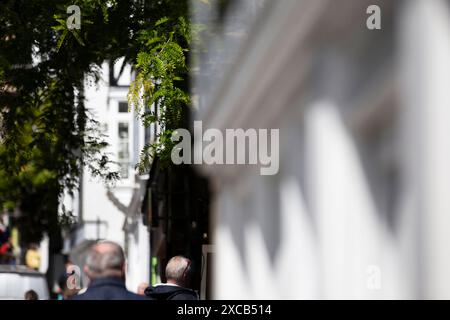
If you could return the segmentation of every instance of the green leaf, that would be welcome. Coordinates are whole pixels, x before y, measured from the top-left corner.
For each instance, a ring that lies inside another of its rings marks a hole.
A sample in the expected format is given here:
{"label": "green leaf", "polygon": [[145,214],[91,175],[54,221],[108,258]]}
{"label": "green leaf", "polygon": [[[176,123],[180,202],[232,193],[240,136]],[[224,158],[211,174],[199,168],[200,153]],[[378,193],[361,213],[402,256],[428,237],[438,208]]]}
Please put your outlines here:
{"label": "green leaf", "polygon": [[65,30],[60,37],[57,42],[56,49],[57,47],[57,51],[59,51],[68,33],[68,30]]}
{"label": "green leaf", "polygon": [[170,19],[167,17],[163,17],[161,18],[155,23],[155,27],[163,24],[169,21]]}
{"label": "green leaf", "polygon": [[81,46],[85,46],[85,45],[78,31],[79,30],[73,29],[72,28],[71,32],[77,41]]}
{"label": "green leaf", "polygon": [[67,29],[63,26],[61,25],[57,25],[59,26],[52,26],[52,29],[56,31],[63,30]]}

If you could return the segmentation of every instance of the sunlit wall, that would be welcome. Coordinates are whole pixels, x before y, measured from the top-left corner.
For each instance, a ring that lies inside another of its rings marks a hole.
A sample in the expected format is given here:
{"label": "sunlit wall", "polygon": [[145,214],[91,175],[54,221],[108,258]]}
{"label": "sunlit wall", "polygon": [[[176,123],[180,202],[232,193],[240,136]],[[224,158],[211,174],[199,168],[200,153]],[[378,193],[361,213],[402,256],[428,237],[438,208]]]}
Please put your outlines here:
{"label": "sunlit wall", "polygon": [[[204,127],[222,130],[232,128],[279,129],[280,168],[277,175],[262,177],[256,165],[202,165],[200,169],[211,177],[214,187],[213,229],[215,233],[215,254],[214,285],[216,298],[260,299],[399,298],[450,298],[450,133],[450,2],[443,0],[379,1],[375,0],[286,0],[268,1],[256,0],[220,2],[212,1],[192,1],[193,19],[204,27],[198,45],[193,51],[194,75],[192,84],[195,96],[196,119],[202,121]],[[375,3],[381,10],[381,29],[369,30],[367,22],[372,13],[366,10]]]}

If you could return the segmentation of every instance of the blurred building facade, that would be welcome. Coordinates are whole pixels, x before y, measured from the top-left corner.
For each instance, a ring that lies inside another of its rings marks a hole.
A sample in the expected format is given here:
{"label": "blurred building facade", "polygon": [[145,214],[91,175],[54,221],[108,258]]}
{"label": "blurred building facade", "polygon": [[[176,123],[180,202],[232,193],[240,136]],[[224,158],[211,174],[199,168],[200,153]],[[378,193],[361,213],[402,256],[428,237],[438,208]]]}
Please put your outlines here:
{"label": "blurred building facade", "polygon": [[[450,224],[450,11],[447,0],[378,1],[374,0],[236,0],[232,1],[192,1],[193,20],[206,26],[193,58],[196,63],[193,85],[196,104],[196,120],[202,120],[204,129],[263,128],[279,128],[280,171],[274,176],[260,176],[258,166],[230,165],[202,165],[201,170],[210,177],[214,194],[211,218],[215,249],[214,277],[215,299],[281,299],[450,298],[450,251],[448,247]],[[375,4],[381,8],[381,30],[369,30],[366,25],[368,7]]]}
{"label": "blurred building facade", "polygon": [[87,250],[96,240],[112,240],[123,247],[127,258],[127,287],[134,292],[140,283],[149,281],[150,275],[150,256],[149,233],[148,229],[144,224],[140,212],[145,184],[147,180],[147,176],[138,176],[134,167],[138,160],[139,154],[149,136],[133,111],[129,112],[127,98],[128,89],[133,75],[130,65],[125,65],[122,69],[123,59],[119,59],[116,63],[104,62],[100,71],[101,78],[97,85],[90,79],[86,79],[85,92],[86,106],[99,122],[99,129],[105,140],[109,145],[105,151],[112,161],[116,162],[117,166],[111,169],[120,172],[120,179],[114,184],[107,186],[99,179],[93,177],[87,168],[83,174],[79,190],[74,197],[67,196],[64,202],[66,209],[73,212],[77,220],[72,231],[66,235],[65,251],[76,265],[83,266]]}

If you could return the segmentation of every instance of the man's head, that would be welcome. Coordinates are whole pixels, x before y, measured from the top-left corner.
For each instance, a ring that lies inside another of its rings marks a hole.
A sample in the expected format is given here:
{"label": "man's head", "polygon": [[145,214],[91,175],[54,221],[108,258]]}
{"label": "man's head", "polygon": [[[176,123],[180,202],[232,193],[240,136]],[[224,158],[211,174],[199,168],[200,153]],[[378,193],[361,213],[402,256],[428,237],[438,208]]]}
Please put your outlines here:
{"label": "man's head", "polygon": [[167,264],[165,273],[167,281],[167,283],[175,284],[184,287],[188,287],[192,271],[191,262],[188,258],[181,256],[173,256]]}
{"label": "man's head", "polygon": [[37,293],[33,290],[28,290],[25,294],[24,299],[27,300],[38,300],[39,298]]}
{"label": "man's head", "polygon": [[125,257],[122,248],[116,243],[109,241],[102,241],[92,246],[87,256],[84,270],[91,280],[103,277],[124,277],[125,271]]}

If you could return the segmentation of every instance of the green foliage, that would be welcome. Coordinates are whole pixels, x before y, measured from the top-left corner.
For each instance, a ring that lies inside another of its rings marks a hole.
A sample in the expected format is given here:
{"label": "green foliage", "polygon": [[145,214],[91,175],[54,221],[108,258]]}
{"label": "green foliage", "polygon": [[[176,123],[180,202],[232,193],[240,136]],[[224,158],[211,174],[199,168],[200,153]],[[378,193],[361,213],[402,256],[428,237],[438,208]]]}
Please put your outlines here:
{"label": "green foliage", "polygon": [[[57,237],[60,228],[73,220],[70,212],[63,210],[62,216],[57,213],[64,190],[72,191],[77,188],[82,170],[87,167],[94,176],[112,182],[117,178],[117,173],[111,170],[109,156],[102,151],[106,145],[104,138],[98,131],[98,124],[84,105],[83,86],[85,75],[90,74],[98,78],[98,66],[105,60],[114,60],[123,56],[130,62],[137,54],[137,41],[133,40],[136,30],[140,30],[143,19],[143,9],[133,0],[110,1],[96,0],[35,0],[31,1],[5,0],[0,3],[0,204],[3,208],[17,212],[17,221],[23,242],[39,241],[44,232]],[[66,8],[73,4],[80,5],[82,16],[81,30],[66,30]]]}
{"label": "green foliage", "polygon": [[[188,19],[188,2],[184,0],[149,0],[145,1],[127,0],[1,0],[0,8],[0,205],[7,209],[19,212],[18,223],[24,241],[39,241],[44,231],[56,237],[59,229],[72,221],[72,215],[63,208],[63,215],[57,215],[63,190],[76,191],[82,170],[86,167],[95,175],[107,181],[114,181],[118,174],[110,170],[111,162],[103,150],[106,145],[94,118],[84,106],[83,85],[86,74],[98,78],[98,67],[106,60],[114,61],[125,56],[124,63],[134,63],[139,73],[131,87],[129,95],[130,103],[139,113],[145,126],[156,122],[162,129],[158,140],[143,149],[138,167],[144,172],[154,156],[160,157],[163,162],[169,160],[171,147],[171,130],[182,125],[184,108],[189,105],[187,56],[191,35]],[[66,25],[67,7],[74,4],[81,8],[81,30],[68,30]],[[160,112],[150,110],[151,103],[157,103]]]}
{"label": "green foliage", "polygon": [[[153,158],[158,157],[163,166],[170,162],[170,154],[174,144],[171,139],[172,131],[183,125],[184,108],[190,104],[190,98],[187,83],[188,68],[187,59],[188,50],[191,39],[190,27],[184,15],[176,17],[162,16],[152,26],[139,32],[139,39],[142,44],[142,49],[138,54],[135,66],[139,72],[135,80],[130,87],[128,97],[129,103],[138,113],[145,127],[148,127],[155,122],[160,130],[156,140],[145,146],[141,153],[140,161],[137,166],[140,172],[144,172],[148,170]],[[157,110],[151,106],[157,106]]]}

